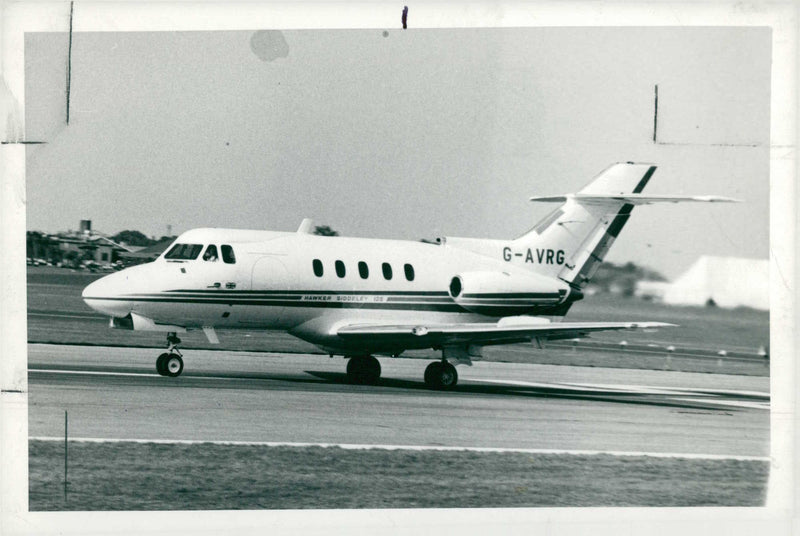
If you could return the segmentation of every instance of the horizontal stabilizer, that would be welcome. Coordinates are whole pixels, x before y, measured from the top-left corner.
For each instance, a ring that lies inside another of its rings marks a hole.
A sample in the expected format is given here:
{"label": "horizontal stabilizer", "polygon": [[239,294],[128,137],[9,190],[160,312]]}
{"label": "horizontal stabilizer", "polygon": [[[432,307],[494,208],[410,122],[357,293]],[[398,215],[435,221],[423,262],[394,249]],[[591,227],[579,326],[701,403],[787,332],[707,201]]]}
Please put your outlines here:
{"label": "horizontal stabilizer", "polygon": [[622,202],[634,205],[643,205],[664,202],[674,203],[683,202],[742,202],[739,200],[727,197],[715,196],[684,196],[629,194],[614,195],[577,193],[558,196],[539,196],[529,197],[530,201],[539,202],[565,203],[568,199],[573,199],[583,204],[602,204],[608,202]]}

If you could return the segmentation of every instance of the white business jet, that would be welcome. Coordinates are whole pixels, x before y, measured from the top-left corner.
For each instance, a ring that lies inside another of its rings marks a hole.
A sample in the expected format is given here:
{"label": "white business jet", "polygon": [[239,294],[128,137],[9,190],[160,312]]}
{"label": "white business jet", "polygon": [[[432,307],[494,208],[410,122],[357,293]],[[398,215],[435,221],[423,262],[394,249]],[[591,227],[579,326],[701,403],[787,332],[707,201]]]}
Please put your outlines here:
{"label": "white business jet", "polygon": [[441,351],[441,359],[426,366],[424,384],[437,389],[453,389],[458,377],[454,364],[470,364],[486,345],[531,342],[539,348],[548,340],[582,337],[594,331],[647,329],[673,325],[659,322],[567,322],[562,320],[573,303],[583,298],[582,292],[627,221],[634,205],[686,201],[718,202],[735,200],[720,197],[646,196],[641,193],[657,168],[653,165],[628,163],[611,165],[577,193],[553,197],[532,197],[531,201],[555,203],[559,206],[521,237],[511,240],[444,238],[434,243],[312,235],[312,222],[306,219],[296,233],[208,228],[186,231],[154,262],[125,269],[97,280],[83,290],[83,299],[91,308],[111,316],[111,327],[167,332],[168,350],[157,358],[156,369],[163,376],[179,376],[184,366],[177,333],[202,329],[211,343],[218,343],[217,329],[282,330],[314,344],[330,354],[348,357],[347,376],[352,383],[376,384],[382,371],[375,355],[399,357],[405,350],[430,348]]}

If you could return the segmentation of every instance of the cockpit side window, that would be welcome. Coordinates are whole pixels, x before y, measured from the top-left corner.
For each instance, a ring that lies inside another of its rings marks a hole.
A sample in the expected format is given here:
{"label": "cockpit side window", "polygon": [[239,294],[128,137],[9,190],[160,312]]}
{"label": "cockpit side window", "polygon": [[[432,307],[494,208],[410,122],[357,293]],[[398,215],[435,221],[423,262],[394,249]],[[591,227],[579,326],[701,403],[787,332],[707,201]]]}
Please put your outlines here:
{"label": "cockpit side window", "polygon": [[229,245],[222,245],[221,250],[223,261],[228,264],[235,264],[236,260],[233,248]]}
{"label": "cockpit side window", "polygon": [[216,245],[211,244],[206,248],[205,252],[202,257],[204,261],[216,262],[219,258]]}
{"label": "cockpit side window", "polygon": [[200,244],[175,244],[165,255],[165,259],[174,260],[192,260],[197,258],[201,251],[203,246]]}

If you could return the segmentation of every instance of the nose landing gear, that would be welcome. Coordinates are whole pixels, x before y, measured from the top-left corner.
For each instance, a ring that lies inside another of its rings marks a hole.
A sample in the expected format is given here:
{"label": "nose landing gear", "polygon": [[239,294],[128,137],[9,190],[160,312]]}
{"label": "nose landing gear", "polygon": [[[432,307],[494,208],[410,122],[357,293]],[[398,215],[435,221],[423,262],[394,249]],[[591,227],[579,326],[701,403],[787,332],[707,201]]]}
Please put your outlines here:
{"label": "nose landing gear", "polygon": [[167,335],[168,348],[166,353],[161,354],[157,359],[156,364],[156,369],[159,375],[171,377],[176,377],[180,375],[184,366],[181,353],[176,346],[182,341],[174,332],[169,332]]}

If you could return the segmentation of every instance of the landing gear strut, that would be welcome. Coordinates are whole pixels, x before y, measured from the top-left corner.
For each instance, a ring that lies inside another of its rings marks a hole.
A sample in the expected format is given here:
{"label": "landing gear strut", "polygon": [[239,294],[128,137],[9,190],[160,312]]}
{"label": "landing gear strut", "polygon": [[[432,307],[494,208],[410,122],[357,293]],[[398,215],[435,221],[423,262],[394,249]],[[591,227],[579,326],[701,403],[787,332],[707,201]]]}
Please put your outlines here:
{"label": "landing gear strut", "polygon": [[374,356],[356,356],[350,357],[347,366],[347,378],[349,383],[358,384],[373,385],[377,384],[381,374],[381,368],[380,363]]}
{"label": "landing gear strut", "polygon": [[437,361],[429,364],[424,373],[424,383],[430,388],[440,390],[448,390],[452,389],[456,386],[458,379],[458,375],[455,366],[443,359],[442,361]]}
{"label": "landing gear strut", "polygon": [[168,348],[166,353],[161,354],[157,359],[156,364],[157,373],[163,376],[176,377],[181,374],[184,366],[181,353],[176,346],[181,342],[174,332],[169,332],[167,335]]}

